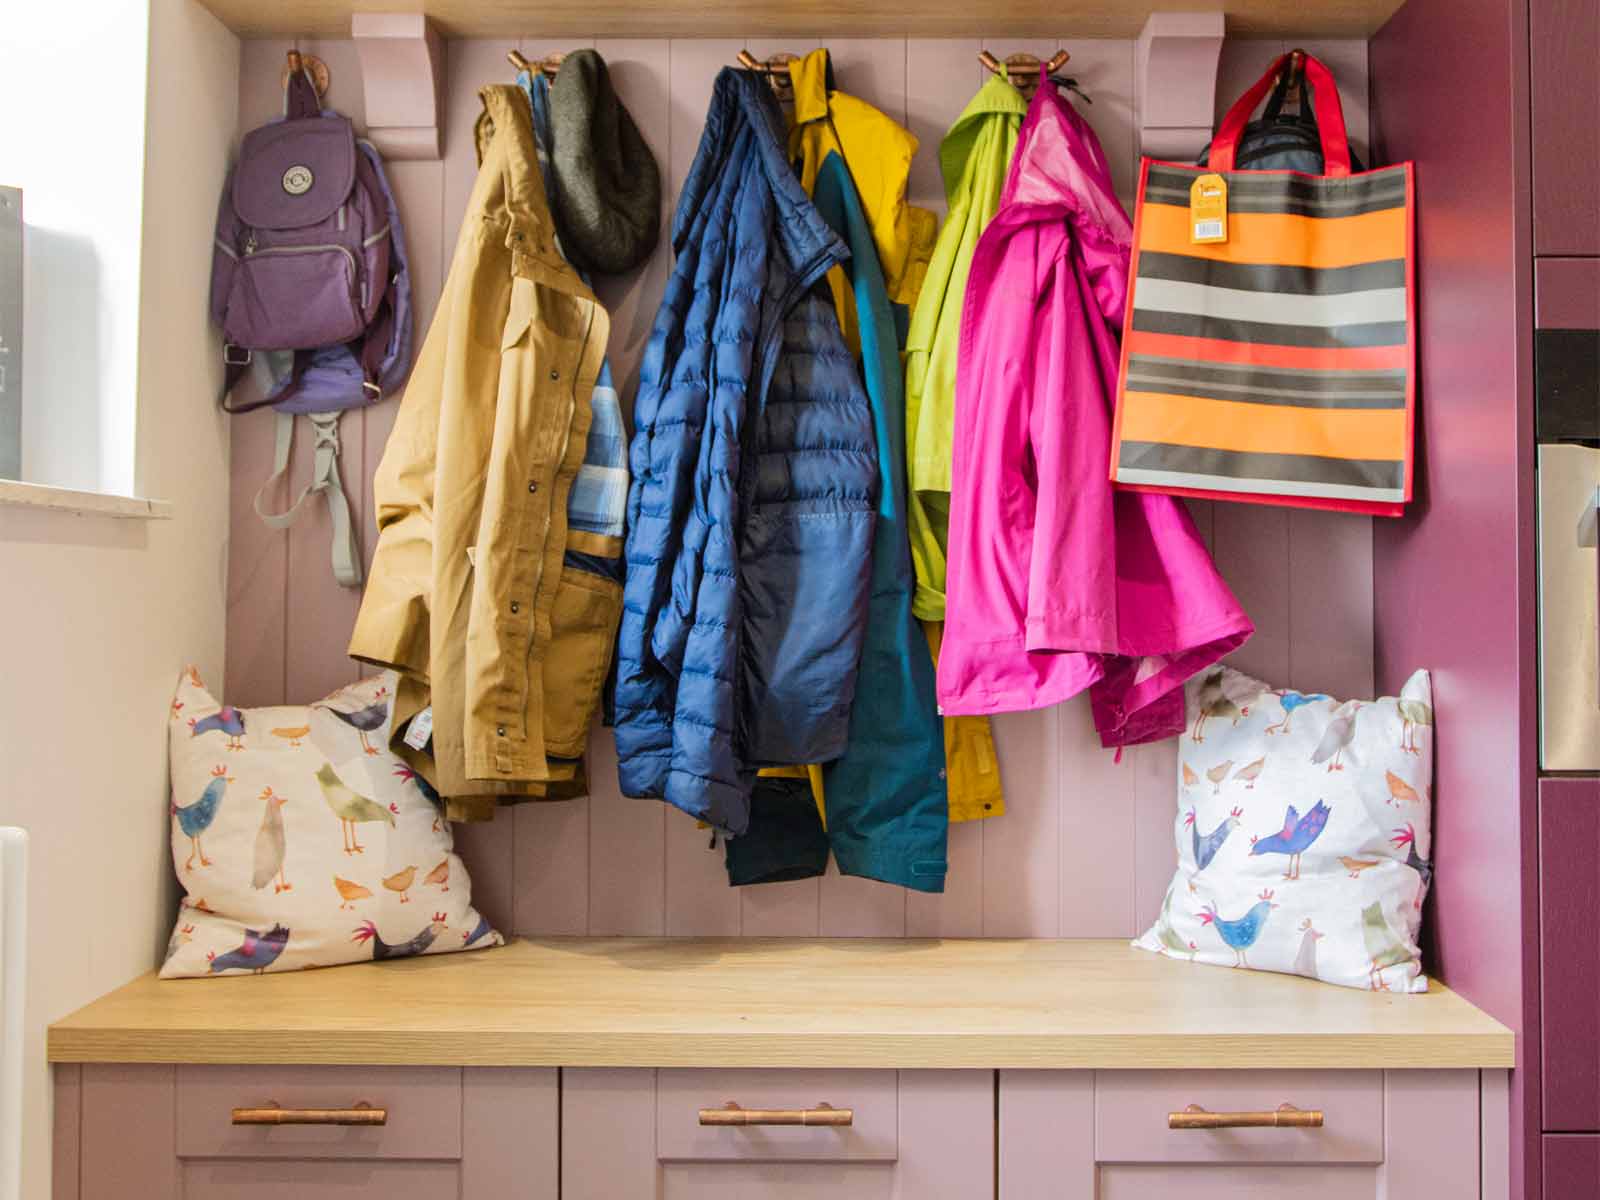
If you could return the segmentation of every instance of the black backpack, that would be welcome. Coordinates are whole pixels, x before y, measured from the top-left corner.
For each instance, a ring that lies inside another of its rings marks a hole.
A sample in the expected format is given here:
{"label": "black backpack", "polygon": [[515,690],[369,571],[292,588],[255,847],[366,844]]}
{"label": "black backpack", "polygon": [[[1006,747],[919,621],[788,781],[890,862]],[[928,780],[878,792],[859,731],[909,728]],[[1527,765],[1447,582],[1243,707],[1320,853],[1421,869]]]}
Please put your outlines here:
{"label": "black backpack", "polygon": [[[1303,52],[1295,51],[1287,71],[1281,72],[1260,117],[1248,123],[1240,140],[1235,161],[1235,170],[1291,170],[1317,175],[1325,173],[1320,136],[1303,67]],[[1352,148],[1351,168],[1354,173],[1366,170]],[[1292,92],[1296,101],[1294,112],[1285,113],[1284,108]],[[1196,161],[1202,166],[1208,164],[1209,143]]]}

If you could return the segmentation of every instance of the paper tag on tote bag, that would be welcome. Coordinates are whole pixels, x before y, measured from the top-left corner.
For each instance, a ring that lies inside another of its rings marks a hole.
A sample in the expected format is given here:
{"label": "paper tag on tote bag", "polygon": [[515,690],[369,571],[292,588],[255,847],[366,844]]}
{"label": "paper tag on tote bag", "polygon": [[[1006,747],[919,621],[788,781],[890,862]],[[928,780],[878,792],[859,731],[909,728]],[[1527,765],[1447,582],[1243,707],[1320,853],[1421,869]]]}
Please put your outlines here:
{"label": "paper tag on tote bag", "polygon": [[1228,240],[1227,217],[1227,182],[1220,174],[1208,173],[1198,177],[1191,186],[1190,207],[1191,243],[1223,243]]}

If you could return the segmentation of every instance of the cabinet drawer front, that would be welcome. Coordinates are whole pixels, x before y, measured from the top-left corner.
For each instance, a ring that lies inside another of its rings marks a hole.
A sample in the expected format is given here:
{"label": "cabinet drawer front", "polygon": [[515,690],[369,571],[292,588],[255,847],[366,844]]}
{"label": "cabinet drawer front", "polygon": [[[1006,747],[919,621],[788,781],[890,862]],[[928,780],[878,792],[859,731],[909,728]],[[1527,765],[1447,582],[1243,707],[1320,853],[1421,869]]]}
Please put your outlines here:
{"label": "cabinet drawer front", "polygon": [[[452,1160],[461,1158],[462,1088],[459,1068],[218,1066],[181,1066],[177,1075],[177,1154],[183,1158],[305,1159],[310,1158]],[[234,1108],[258,1108],[274,1104],[286,1109],[348,1109],[360,1103],[387,1110],[387,1122],[381,1126],[294,1125],[234,1126],[231,1119]]]}
{"label": "cabinet drawer front", "polygon": [[[716,1070],[662,1069],[658,1074],[656,1099],[657,1153],[658,1161],[893,1161],[898,1157],[897,1076],[894,1071],[796,1070]],[[721,1108],[731,1100],[744,1109],[815,1109],[822,1104],[853,1111],[850,1126],[701,1126],[699,1110]]]}
{"label": "cabinet drawer front", "polygon": [[[1096,1159],[1102,1163],[1382,1163],[1384,1156],[1384,1091],[1381,1071],[1287,1071],[1220,1072],[1186,1071],[1107,1071],[1097,1073],[1095,1084]],[[1244,1128],[1213,1130],[1169,1130],[1167,1116],[1194,1104],[1212,1112],[1268,1112],[1286,1103],[1303,1110],[1321,1110],[1326,1120],[1322,1128]]]}
{"label": "cabinet drawer front", "polygon": [[1547,1135],[1542,1140],[1545,1200],[1589,1200],[1600,1192],[1600,1135]]}

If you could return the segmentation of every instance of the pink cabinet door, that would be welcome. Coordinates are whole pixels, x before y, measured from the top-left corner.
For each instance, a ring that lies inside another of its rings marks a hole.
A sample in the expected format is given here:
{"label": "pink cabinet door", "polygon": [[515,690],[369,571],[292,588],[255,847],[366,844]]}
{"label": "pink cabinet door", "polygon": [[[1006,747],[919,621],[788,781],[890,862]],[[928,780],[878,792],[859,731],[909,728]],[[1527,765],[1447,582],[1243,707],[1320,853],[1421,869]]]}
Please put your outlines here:
{"label": "pink cabinet door", "polygon": [[[178,1200],[183,1197],[211,1200],[406,1200],[558,1200],[558,1079],[555,1070],[457,1068],[114,1065],[57,1065],[54,1200]],[[343,1108],[362,1102],[386,1109],[388,1119],[382,1127],[304,1126],[243,1127],[231,1124],[234,1107]]]}
{"label": "pink cabinet door", "polygon": [[1600,5],[1594,0],[1535,0],[1529,5],[1534,156],[1533,171],[1535,252],[1540,255],[1600,255],[1600,195],[1594,183],[1600,176]]}
{"label": "pink cabinet door", "polygon": [[[1254,1195],[1313,1200],[1391,1200],[1395,1197],[1479,1197],[1481,1175],[1476,1143],[1480,1111],[1479,1074],[1475,1071],[1314,1072],[1310,1071],[1157,1071],[1103,1072],[1001,1071],[999,1078],[999,1200],[1233,1200]],[[1194,1104],[1213,1112],[1271,1110],[1284,1103],[1325,1112],[1323,1129],[1170,1130],[1167,1115]]]}
{"label": "pink cabinet door", "polygon": [[1540,941],[1543,1128],[1548,1131],[1600,1131],[1600,915],[1600,779],[1548,778],[1540,782]]}
{"label": "pink cabinet door", "polygon": [[[987,1071],[890,1071],[569,1069],[562,1072],[562,1200],[911,1200],[993,1200],[994,1074]],[[702,1127],[699,1110],[724,1107],[730,1101],[745,1109],[851,1109],[850,1127]]]}

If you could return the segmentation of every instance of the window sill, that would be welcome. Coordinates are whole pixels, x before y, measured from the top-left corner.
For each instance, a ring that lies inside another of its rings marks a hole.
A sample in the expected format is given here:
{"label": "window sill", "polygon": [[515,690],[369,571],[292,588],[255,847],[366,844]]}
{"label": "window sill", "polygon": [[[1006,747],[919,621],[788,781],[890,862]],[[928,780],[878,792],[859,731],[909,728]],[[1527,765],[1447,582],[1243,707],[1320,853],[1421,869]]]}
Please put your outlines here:
{"label": "window sill", "polygon": [[147,520],[166,520],[172,517],[171,501],[117,495],[47,486],[16,481],[0,480],[0,508],[14,506],[29,509],[58,511],[86,516],[90,515],[122,519]]}

